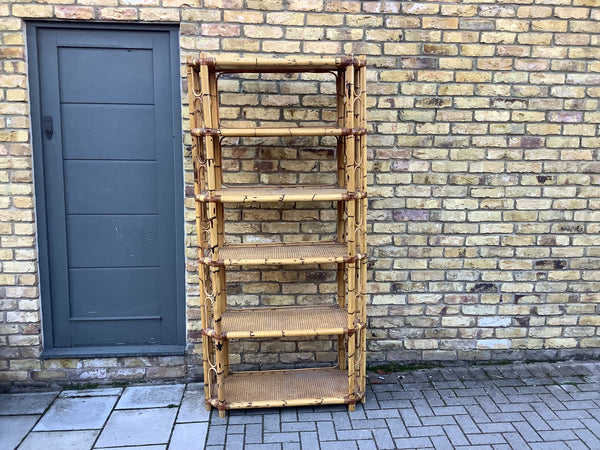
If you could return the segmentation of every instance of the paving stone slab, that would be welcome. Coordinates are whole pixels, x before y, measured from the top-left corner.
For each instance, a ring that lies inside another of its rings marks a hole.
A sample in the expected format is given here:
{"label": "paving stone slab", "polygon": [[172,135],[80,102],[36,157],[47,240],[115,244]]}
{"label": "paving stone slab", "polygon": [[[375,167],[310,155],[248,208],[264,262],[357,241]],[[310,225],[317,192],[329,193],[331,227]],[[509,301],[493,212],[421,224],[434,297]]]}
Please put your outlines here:
{"label": "paving stone slab", "polygon": [[99,430],[79,430],[75,431],[52,431],[34,432],[30,433],[19,447],[19,450],[87,450],[91,449],[99,433]]}
{"label": "paving stone slab", "polygon": [[[200,449],[204,448],[208,426],[208,422],[201,422],[197,423],[190,423],[176,424],[173,430],[172,436],[169,445],[169,450],[181,450]],[[228,444],[229,442],[229,436],[228,438]]]}
{"label": "paving stone slab", "polygon": [[103,396],[118,396],[122,394],[123,388],[101,388],[99,389],[71,390],[65,390],[60,393],[59,397],[64,398],[82,397]]}
{"label": "paving stone slab", "polygon": [[173,408],[157,408],[155,409],[142,409],[136,410],[114,411],[111,415],[98,440],[96,447],[108,447],[121,445],[126,446],[161,444],[168,442],[175,419],[177,409]]}
{"label": "paving stone slab", "polygon": [[0,417],[0,449],[11,449],[16,448],[22,440],[32,428],[40,417],[39,415],[28,415],[24,416],[14,416]]}
{"label": "paving stone slab", "polygon": [[56,400],[35,427],[33,431],[58,431],[81,430],[98,429],[102,428],[114,406],[117,401],[118,397],[114,396],[110,397],[93,397],[71,398],[60,398]]}
{"label": "paving stone slab", "polygon": [[[149,445],[147,446],[136,446],[130,447],[132,446],[118,447],[103,447],[100,449],[105,450],[165,450],[167,449],[167,445]],[[94,449],[99,449],[100,447],[95,446]]]}
{"label": "paving stone slab", "polygon": [[33,393],[11,394],[0,394],[0,416],[7,415],[42,414],[57,396],[59,392],[46,392],[44,393]]}
{"label": "paving stone slab", "polygon": [[155,408],[168,407],[172,405],[180,406],[185,387],[182,383],[178,385],[140,386],[130,387],[126,388],[115,409]]}
{"label": "paving stone slab", "polygon": [[176,421],[177,423],[192,422],[207,422],[210,418],[211,411],[206,411],[205,403],[204,392],[195,390],[191,391],[187,390],[183,398]]}

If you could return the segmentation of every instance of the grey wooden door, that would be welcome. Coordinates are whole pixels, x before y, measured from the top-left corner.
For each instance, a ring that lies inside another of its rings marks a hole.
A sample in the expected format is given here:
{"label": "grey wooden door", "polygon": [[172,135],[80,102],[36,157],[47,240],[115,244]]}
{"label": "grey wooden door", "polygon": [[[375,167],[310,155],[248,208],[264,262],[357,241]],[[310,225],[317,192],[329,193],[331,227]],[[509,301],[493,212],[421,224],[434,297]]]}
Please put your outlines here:
{"label": "grey wooden door", "polygon": [[183,319],[183,273],[181,148],[180,117],[177,94],[178,57],[172,32],[159,30],[93,29],[39,27],[35,29],[37,65],[36,76],[40,111],[32,111],[41,127],[36,163],[43,172],[37,179],[38,210],[42,207],[40,246],[46,264],[42,264],[42,296],[47,299],[44,324],[46,353],[50,355],[74,348],[85,353],[142,353],[146,350],[169,352],[184,344]]}

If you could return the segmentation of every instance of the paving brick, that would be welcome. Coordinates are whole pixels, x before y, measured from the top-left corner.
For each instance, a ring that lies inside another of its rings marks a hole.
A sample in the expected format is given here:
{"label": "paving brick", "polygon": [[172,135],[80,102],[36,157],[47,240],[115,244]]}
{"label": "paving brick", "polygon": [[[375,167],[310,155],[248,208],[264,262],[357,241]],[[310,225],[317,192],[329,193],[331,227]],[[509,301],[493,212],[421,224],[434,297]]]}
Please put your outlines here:
{"label": "paving brick", "polygon": [[315,449],[319,448],[319,441],[318,436],[316,432],[300,432],[300,440],[302,448]]}
{"label": "paving brick", "polygon": [[318,437],[320,442],[327,441],[335,441],[337,438],[334,428],[333,423],[329,421],[317,422]]}
{"label": "paving brick", "polygon": [[538,431],[545,430],[550,430],[550,428],[546,422],[535,412],[523,412],[522,415],[533,428]]}
{"label": "paving brick", "polygon": [[503,436],[508,443],[510,445],[515,449],[524,449],[528,448],[528,445],[519,433],[503,433]]}
{"label": "paving brick", "polygon": [[278,415],[263,415],[263,431],[266,433],[275,433],[281,431],[280,416]]}
{"label": "paving brick", "polygon": [[246,449],[249,450],[281,450],[282,446],[278,443],[266,443],[262,444],[250,444],[246,445]]}
{"label": "paving brick", "polygon": [[393,440],[389,430],[387,429],[373,429],[372,432],[374,438],[378,448],[381,449],[391,449],[395,448],[394,440]]}
{"label": "paving brick", "polygon": [[394,440],[397,449],[416,448],[423,449],[430,448],[434,448],[429,438],[400,438]]}
{"label": "paving brick", "polygon": [[226,436],[226,426],[222,425],[213,425],[211,424],[208,430],[207,438],[206,443],[208,445],[224,445]]}
{"label": "paving brick", "polygon": [[[377,450],[378,448],[374,441],[370,440],[358,440],[357,443],[359,450]],[[391,447],[381,447],[384,448],[395,448],[393,443]]]}
{"label": "paving brick", "polygon": [[422,418],[422,422],[424,426],[445,425],[451,425],[456,424],[456,422],[454,418],[454,416],[435,416],[433,417],[424,417]]}
{"label": "paving brick", "polygon": [[577,429],[573,431],[577,436],[591,448],[600,448],[600,441],[590,430],[586,429]]}
{"label": "paving brick", "polygon": [[[388,424],[386,423],[385,419],[362,419],[358,420],[352,420],[351,423],[353,429],[368,429],[383,428],[387,428]],[[337,423],[336,426],[337,429]]]}
{"label": "paving brick", "polygon": [[511,424],[515,427],[515,428],[525,440],[527,442],[534,442],[541,441],[542,439],[532,426],[527,422],[515,422]]}
{"label": "paving brick", "polygon": [[405,425],[408,427],[418,427],[422,425],[422,424],[418,416],[413,409],[400,409],[399,412],[403,420]]}
{"label": "paving brick", "polygon": [[[316,431],[317,427],[315,422],[308,421],[306,422],[282,422],[281,427],[282,432],[287,432],[310,431]],[[337,429],[337,423],[336,426]]]}
{"label": "paving brick", "polygon": [[430,436],[441,435],[445,434],[441,426],[421,426],[419,427],[407,427],[410,436],[413,437]]}
{"label": "paving brick", "polygon": [[480,431],[475,423],[469,415],[459,415],[454,417],[455,419],[464,433],[468,434],[471,433],[479,433]]}
{"label": "paving brick", "polygon": [[321,442],[321,450],[333,450],[354,449],[358,449],[357,441],[337,441],[335,442]]}
{"label": "paving brick", "polygon": [[469,445],[469,441],[463,433],[460,427],[456,425],[447,425],[443,427],[443,431],[444,430],[447,436],[453,445],[456,446]]}
{"label": "paving brick", "polygon": [[391,418],[385,420],[390,430],[392,437],[396,438],[400,438],[409,437],[408,431],[405,426],[403,421],[401,419]]}
{"label": "paving brick", "polygon": [[300,442],[299,434],[296,432],[280,432],[278,433],[264,433],[263,439],[265,443],[274,443],[278,442],[282,443],[287,442]]}
{"label": "paving brick", "polygon": [[262,424],[245,424],[245,442],[248,444],[263,443],[263,429]]}
{"label": "paving brick", "polygon": [[487,434],[479,434],[475,435],[471,434],[471,435],[467,434],[468,440],[474,445],[497,444],[501,444],[507,442],[502,435],[498,433],[489,433]]}
{"label": "paving brick", "polygon": [[[584,425],[591,431],[600,439],[600,421],[599,421],[595,419],[581,419],[581,423]],[[574,427],[572,428],[576,428],[578,427]]]}
{"label": "paving brick", "polygon": [[479,427],[483,433],[498,433],[513,432],[516,430],[511,423],[495,422],[497,423],[483,424],[478,424]]}

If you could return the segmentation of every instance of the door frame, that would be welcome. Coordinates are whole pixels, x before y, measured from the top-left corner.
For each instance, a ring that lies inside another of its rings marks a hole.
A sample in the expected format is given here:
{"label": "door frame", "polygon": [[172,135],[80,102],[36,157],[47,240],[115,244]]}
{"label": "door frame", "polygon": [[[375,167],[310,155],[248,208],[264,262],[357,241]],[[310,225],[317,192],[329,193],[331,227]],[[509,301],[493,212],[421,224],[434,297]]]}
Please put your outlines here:
{"label": "door frame", "polygon": [[[28,69],[32,156],[33,162],[37,241],[38,253],[38,272],[40,289],[42,334],[43,349],[41,355],[41,359],[62,358],[143,356],[141,355],[184,355],[186,345],[186,304],[185,281],[185,258],[183,146],[181,116],[182,112],[181,99],[181,82],[179,52],[179,25],[171,25],[55,22],[51,21],[26,21],[27,57]],[[101,347],[54,347],[53,315],[48,240],[48,221],[46,213],[46,199],[44,154],[41,113],[41,98],[37,40],[38,30],[44,28],[80,29],[85,30],[151,31],[168,32],[171,58],[171,86],[173,121],[172,151],[174,160],[173,182],[175,186],[175,195],[174,202],[176,214],[175,237],[177,243],[175,265],[176,291],[173,298],[176,303],[176,345],[136,345]]]}

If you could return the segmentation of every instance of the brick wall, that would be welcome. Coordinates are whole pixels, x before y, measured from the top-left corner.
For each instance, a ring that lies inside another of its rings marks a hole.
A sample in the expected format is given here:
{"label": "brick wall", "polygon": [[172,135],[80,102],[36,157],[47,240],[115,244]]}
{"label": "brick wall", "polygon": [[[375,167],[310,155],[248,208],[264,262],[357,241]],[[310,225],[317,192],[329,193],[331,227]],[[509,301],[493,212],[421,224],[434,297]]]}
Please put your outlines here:
{"label": "brick wall", "polygon": [[[189,354],[183,358],[122,358],[38,361],[41,342],[33,187],[23,19],[180,23],[182,59],[199,51],[236,54],[366,54],[369,62],[370,192],[369,238],[372,259],[369,288],[370,361],[545,359],[598,356],[600,352],[600,107],[600,0],[538,0],[449,2],[286,0],[65,0],[55,3],[0,2],[0,123],[0,381],[69,380],[195,376],[197,369],[199,329],[192,199],[187,197],[188,316]],[[298,142],[231,142],[228,149],[230,177],[243,182],[259,175],[265,183],[284,171],[285,183],[327,179],[328,142],[308,141]],[[279,273],[248,268],[231,274],[230,292],[233,303],[296,304],[331,295],[332,277],[328,266],[299,271],[289,268]],[[296,233],[329,233],[318,224],[334,217],[310,205],[303,210],[270,209],[261,214],[255,209],[231,210],[231,238],[240,240],[249,226],[257,239],[292,240]],[[297,343],[248,342],[234,354],[233,361],[247,367],[288,362],[318,363],[329,360],[336,351],[328,342],[308,341]],[[226,110],[230,119],[280,121],[299,117],[288,104],[274,104],[268,111],[243,112],[232,96]],[[267,96],[265,80],[231,81],[225,91]],[[304,120],[327,119],[327,104],[303,103]],[[281,79],[276,94],[310,97],[312,92],[287,92]],[[187,114],[183,77],[183,117]]]}

